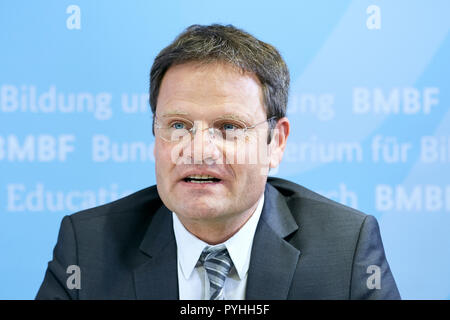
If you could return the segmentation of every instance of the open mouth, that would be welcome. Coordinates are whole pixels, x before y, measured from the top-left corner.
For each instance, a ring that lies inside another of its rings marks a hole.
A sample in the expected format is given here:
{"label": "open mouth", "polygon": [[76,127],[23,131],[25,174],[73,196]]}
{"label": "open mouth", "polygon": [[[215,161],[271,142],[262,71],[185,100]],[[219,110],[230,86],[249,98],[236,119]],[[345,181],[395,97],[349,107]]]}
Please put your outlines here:
{"label": "open mouth", "polygon": [[216,183],[221,181],[222,180],[209,175],[191,175],[183,179],[183,181],[191,183],[199,183],[197,184],[206,183]]}

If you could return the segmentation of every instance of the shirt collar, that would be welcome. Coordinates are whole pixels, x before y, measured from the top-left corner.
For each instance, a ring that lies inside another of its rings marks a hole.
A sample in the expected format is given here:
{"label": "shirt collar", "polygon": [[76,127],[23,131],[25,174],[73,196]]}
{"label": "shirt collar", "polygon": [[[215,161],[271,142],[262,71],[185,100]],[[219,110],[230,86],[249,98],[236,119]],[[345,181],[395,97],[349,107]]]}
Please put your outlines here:
{"label": "shirt collar", "polygon": [[[264,202],[264,193],[263,193],[254,212],[248,221],[244,224],[240,230],[224,243],[226,246],[235,267],[237,274],[241,280],[246,276],[249,267],[251,250],[256,229],[262,210]],[[199,239],[189,232],[182,224],[175,213],[172,211],[173,219],[173,224],[177,247],[179,264],[182,272],[185,279],[189,279],[204,248],[209,245],[205,242]]]}
{"label": "shirt collar", "polygon": [[173,224],[176,241],[177,245],[177,249],[179,265],[183,274],[186,279],[190,278],[190,277],[205,246],[209,246],[207,243],[199,239],[189,232],[182,224],[175,213],[172,211],[173,219]]}

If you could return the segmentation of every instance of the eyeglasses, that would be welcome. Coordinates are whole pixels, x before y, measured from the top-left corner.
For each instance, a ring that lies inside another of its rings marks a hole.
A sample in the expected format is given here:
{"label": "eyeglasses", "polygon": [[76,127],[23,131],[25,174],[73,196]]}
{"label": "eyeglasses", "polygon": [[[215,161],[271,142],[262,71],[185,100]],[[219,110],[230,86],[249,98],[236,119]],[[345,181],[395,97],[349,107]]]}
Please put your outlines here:
{"label": "eyeglasses", "polygon": [[[233,142],[243,138],[248,139],[252,129],[253,129],[260,125],[277,118],[275,116],[248,127],[244,122],[236,119],[217,119],[213,121],[211,126],[200,130],[201,131],[208,131],[210,139],[220,142],[222,141]],[[189,135],[192,141],[198,130],[197,126],[191,121],[178,116],[176,117],[169,117],[161,119],[155,115],[155,127],[159,136],[164,140],[170,142],[177,141]]]}

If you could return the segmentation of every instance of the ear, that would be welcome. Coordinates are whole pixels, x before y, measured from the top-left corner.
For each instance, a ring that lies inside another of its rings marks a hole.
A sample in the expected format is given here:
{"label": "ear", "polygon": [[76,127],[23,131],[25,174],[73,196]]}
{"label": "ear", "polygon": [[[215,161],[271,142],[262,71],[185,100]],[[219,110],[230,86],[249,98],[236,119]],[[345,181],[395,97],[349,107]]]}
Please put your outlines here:
{"label": "ear", "polygon": [[285,116],[277,121],[276,125],[272,132],[272,139],[269,146],[270,153],[269,166],[271,168],[276,168],[280,163],[282,159],[286,145],[290,129],[290,125],[289,121]]}

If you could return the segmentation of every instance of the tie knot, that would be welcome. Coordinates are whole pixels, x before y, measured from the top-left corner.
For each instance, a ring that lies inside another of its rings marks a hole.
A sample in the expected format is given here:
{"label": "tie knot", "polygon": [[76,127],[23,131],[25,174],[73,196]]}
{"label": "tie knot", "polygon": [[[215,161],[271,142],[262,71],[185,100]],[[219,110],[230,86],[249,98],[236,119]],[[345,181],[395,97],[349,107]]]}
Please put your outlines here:
{"label": "tie knot", "polygon": [[202,265],[206,262],[208,262],[211,260],[217,261],[218,260],[231,262],[231,259],[228,252],[227,248],[222,243],[222,245],[211,247],[209,246],[204,248],[200,257],[199,260]]}
{"label": "tie knot", "polygon": [[210,299],[219,299],[223,298],[223,289],[225,281],[227,277],[232,266],[232,262],[227,249],[224,245],[213,247],[205,247],[199,259],[199,263],[204,267],[207,273],[210,283]]}

